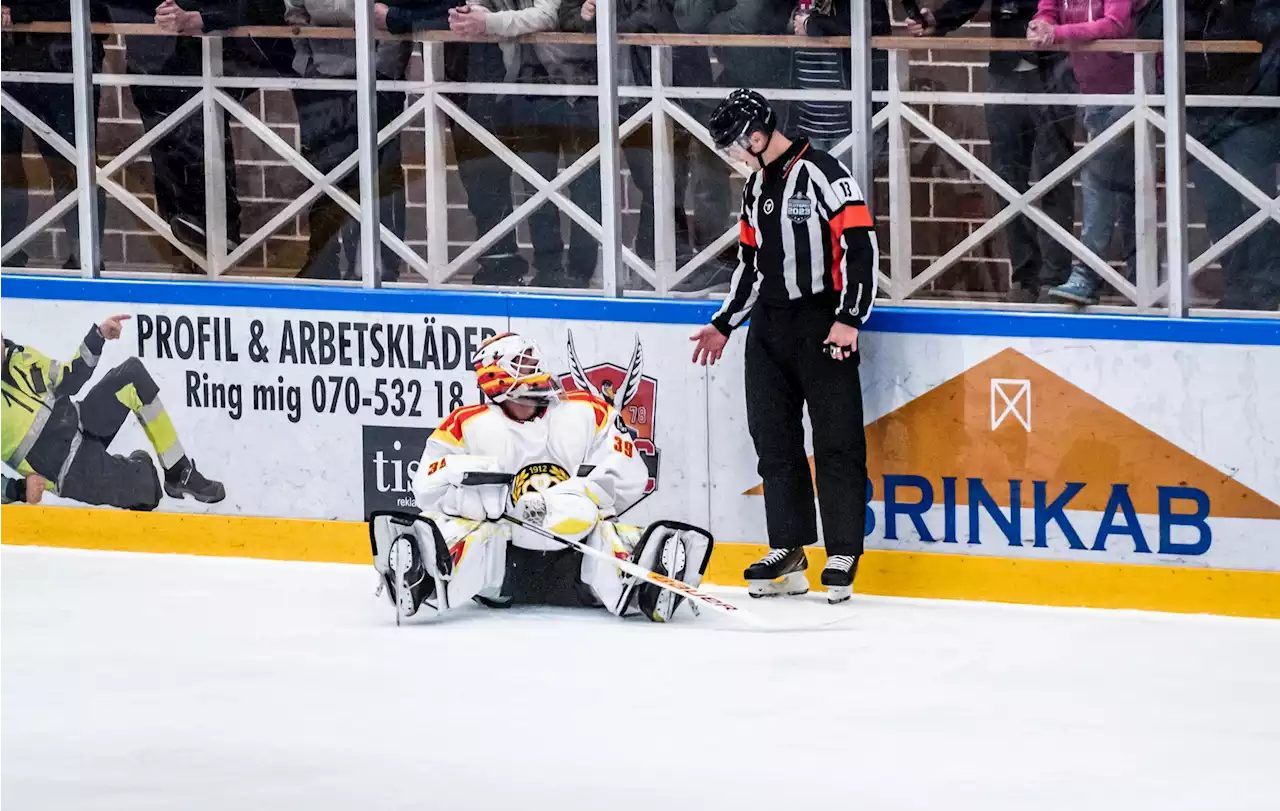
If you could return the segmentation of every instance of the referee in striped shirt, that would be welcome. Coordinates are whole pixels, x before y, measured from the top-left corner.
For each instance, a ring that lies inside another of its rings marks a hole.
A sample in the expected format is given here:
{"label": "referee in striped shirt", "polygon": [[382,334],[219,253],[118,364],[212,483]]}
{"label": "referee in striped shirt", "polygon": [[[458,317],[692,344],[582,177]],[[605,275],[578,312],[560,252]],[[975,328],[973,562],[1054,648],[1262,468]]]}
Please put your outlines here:
{"label": "referee in striped shirt", "polygon": [[725,98],[711,118],[710,131],[719,148],[757,168],[744,187],[740,220],[739,261],[727,299],[713,320],[694,335],[694,361],[712,365],[720,358],[732,330],[752,318],[746,341],[745,378],[748,422],[763,482],[770,553],[745,570],[753,596],[807,592],[805,546],[818,542],[814,495],[804,443],[803,407],[807,405],[812,429],[818,496],[828,560],[821,577],[832,603],[848,599],[863,546],[867,492],[866,453],[859,374],[858,331],[870,313],[876,293],[877,248],[871,216],[857,184],[843,165],[802,138],[792,141],[776,130],[776,114],[761,94],[741,89]]}

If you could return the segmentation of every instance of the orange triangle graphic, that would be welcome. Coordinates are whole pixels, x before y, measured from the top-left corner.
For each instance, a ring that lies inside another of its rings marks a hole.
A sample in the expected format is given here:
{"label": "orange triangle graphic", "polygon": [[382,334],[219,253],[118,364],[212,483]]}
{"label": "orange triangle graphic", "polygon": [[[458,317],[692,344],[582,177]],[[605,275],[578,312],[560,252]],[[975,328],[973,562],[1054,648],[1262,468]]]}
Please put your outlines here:
{"label": "orange triangle graphic", "polygon": [[[1214,517],[1280,519],[1279,506],[1013,349],[1006,349],[866,426],[869,474],[876,487],[875,501],[884,497],[880,490],[884,474],[922,476],[932,484],[936,498],[941,498],[944,477],[956,477],[956,504],[969,504],[967,478],[979,478],[1000,506],[1010,505],[1010,479],[1022,481],[1021,506],[1032,507],[1032,481],[1045,481],[1051,499],[1071,481],[1086,485],[1071,501],[1070,509],[1103,512],[1114,484],[1129,484],[1129,494],[1137,513],[1158,514],[1158,486],[1194,487],[1208,495]],[[758,485],[745,494],[763,495],[763,485]]]}

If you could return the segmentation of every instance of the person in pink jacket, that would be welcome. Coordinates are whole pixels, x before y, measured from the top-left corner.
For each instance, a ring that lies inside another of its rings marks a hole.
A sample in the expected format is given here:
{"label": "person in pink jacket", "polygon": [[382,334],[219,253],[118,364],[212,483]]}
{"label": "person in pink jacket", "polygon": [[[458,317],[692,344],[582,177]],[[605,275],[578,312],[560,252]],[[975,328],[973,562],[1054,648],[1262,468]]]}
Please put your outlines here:
{"label": "person in pink jacket", "polygon": [[[1134,196],[1134,153],[1132,135],[1127,132],[1092,158],[1082,170],[1083,204],[1083,226],[1081,240],[1092,252],[1104,258],[1114,236],[1118,236],[1121,254],[1131,274],[1135,255]],[[1038,12],[1028,26],[1027,40],[1038,47],[1059,43],[1086,42],[1110,38],[1125,38],[1132,34],[1132,14],[1140,0],[1039,0]],[[1133,92],[1134,63],[1132,54],[1109,52],[1071,52],[1070,62],[1082,94],[1127,94]],[[1082,305],[1096,304],[1103,280],[1077,259],[1067,282],[1048,291],[1051,297]],[[1083,120],[1089,139],[1093,139],[1127,112],[1123,106],[1098,105],[1085,107]]]}

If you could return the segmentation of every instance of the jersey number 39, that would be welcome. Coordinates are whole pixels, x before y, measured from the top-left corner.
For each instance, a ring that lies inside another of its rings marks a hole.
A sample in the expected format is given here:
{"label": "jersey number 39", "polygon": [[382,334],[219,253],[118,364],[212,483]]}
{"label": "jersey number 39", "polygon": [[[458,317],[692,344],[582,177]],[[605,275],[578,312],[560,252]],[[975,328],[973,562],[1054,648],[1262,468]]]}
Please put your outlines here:
{"label": "jersey number 39", "polygon": [[613,452],[621,453],[630,458],[634,455],[634,444],[615,435],[614,440]]}

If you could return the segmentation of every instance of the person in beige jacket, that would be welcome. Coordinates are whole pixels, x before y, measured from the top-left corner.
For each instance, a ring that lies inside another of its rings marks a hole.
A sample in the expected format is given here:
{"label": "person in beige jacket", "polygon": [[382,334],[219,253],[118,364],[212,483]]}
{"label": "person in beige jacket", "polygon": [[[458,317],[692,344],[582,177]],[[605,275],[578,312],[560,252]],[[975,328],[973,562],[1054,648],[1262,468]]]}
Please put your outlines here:
{"label": "person in beige jacket", "polygon": [[[298,113],[301,154],[322,172],[328,173],[358,148],[356,90],[294,89],[293,94]],[[303,278],[360,278],[358,223],[327,195],[319,196],[308,211],[309,240],[307,257],[299,276]],[[356,74],[355,43],[349,39],[294,39],[294,71],[303,78],[353,78]],[[405,235],[406,221],[405,183],[399,138],[392,139],[379,150],[379,188],[381,221],[402,239]],[[355,0],[285,0],[285,21],[292,25],[354,27]],[[378,43],[376,57],[378,79],[403,79],[413,44],[407,41],[387,40]],[[404,108],[404,93],[380,90],[376,95],[378,129],[387,126]],[[382,246],[382,279],[396,281],[401,260],[391,248]],[[350,172],[339,185],[353,197],[358,195],[358,173]]]}
{"label": "person in beige jacket", "polygon": [[[567,167],[598,142],[598,117],[595,96],[513,96],[511,100],[514,124],[509,146],[548,180],[556,176],[562,161]],[[574,223],[566,262],[559,211],[553,203],[546,203],[528,218],[534,250],[534,287],[588,287],[598,263],[599,245],[587,232]],[[512,38],[528,34],[559,30],[560,0],[476,0],[470,5],[450,9],[450,28],[459,34]],[[593,46],[505,42],[501,43],[508,82],[589,85],[596,82]],[[579,176],[568,188],[570,199],[595,220],[600,220],[599,173],[597,166]]]}

